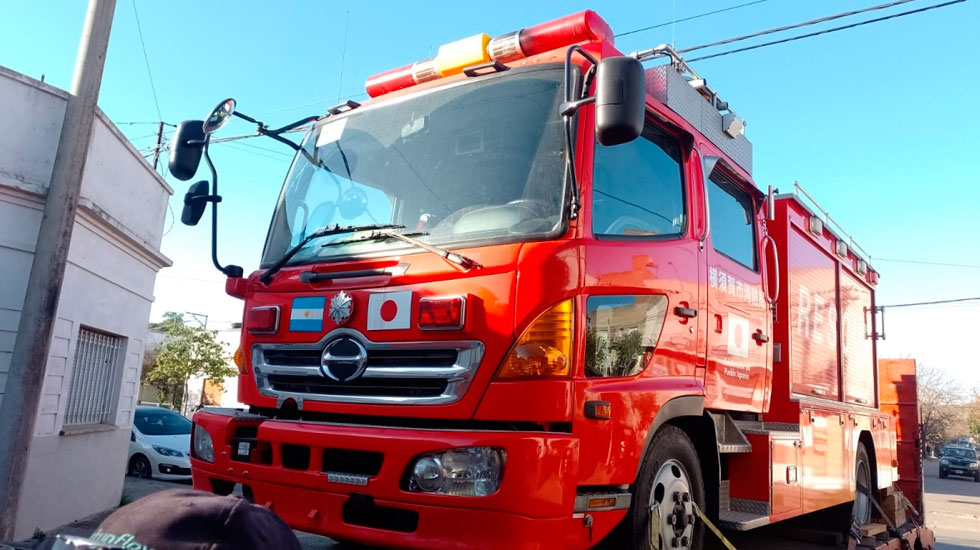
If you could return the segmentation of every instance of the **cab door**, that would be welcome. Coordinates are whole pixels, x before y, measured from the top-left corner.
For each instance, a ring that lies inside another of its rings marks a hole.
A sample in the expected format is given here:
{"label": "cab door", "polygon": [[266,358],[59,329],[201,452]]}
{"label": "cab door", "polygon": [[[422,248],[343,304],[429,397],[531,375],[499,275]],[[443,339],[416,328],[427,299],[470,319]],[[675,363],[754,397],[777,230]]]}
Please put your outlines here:
{"label": "cab door", "polygon": [[764,405],[771,324],[763,282],[763,266],[760,255],[761,215],[758,194],[751,182],[740,181],[722,162],[717,162],[704,182],[708,214],[708,235],[704,245],[708,272],[707,298],[708,302],[707,320],[706,407],[762,413]]}
{"label": "cab door", "polygon": [[[580,485],[632,484],[647,432],[659,407],[672,396],[702,393],[696,374],[698,370],[699,273],[704,270],[692,224],[692,154],[689,136],[681,136],[649,119],[641,136],[632,142],[607,147],[594,144],[592,177],[583,187],[583,219],[587,227],[583,241],[585,281],[577,318],[584,320],[584,361],[575,371],[575,410],[574,433],[589,444],[580,455]],[[589,403],[609,404],[609,419],[590,417],[587,410]]]}

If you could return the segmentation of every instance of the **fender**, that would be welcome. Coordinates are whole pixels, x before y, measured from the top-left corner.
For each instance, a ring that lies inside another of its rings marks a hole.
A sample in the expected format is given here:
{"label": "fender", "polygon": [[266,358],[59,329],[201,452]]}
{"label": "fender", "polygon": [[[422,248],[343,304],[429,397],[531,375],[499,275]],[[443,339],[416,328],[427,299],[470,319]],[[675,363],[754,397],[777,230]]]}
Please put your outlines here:
{"label": "fender", "polygon": [[658,411],[646,435],[636,474],[638,476],[644,462],[648,448],[655,434],[662,425],[672,419],[683,417],[702,417],[704,412],[704,404],[705,398],[701,395],[690,395],[688,396],[682,396],[671,399],[663,404]]}

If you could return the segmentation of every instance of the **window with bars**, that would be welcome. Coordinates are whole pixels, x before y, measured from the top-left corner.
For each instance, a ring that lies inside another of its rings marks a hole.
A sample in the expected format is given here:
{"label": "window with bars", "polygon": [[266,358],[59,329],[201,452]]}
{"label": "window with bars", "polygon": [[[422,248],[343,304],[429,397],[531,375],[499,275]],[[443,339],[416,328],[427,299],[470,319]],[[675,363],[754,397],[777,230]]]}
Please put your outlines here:
{"label": "window with bars", "polygon": [[117,336],[81,327],[78,334],[64,426],[112,423],[116,403],[118,374],[121,367],[120,362],[124,339]]}

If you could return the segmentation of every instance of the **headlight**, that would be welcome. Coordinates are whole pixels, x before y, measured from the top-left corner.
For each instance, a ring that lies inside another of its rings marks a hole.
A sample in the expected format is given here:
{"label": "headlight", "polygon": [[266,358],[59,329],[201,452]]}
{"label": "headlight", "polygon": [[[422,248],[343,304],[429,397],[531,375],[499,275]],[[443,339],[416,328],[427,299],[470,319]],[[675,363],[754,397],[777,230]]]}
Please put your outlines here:
{"label": "headlight", "polygon": [[949,461],[945,459],[941,459],[940,462],[941,465],[948,465],[949,463]]}
{"label": "headlight", "polygon": [[434,452],[421,455],[410,465],[408,479],[408,491],[463,496],[489,496],[499,489],[507,453],[501,449],[486,447],[473,447]]}
{"label": "headlight", "polygon": [[214,453],[213,442],[211,437],[207,430],[196,424],[193,425],[192,447],[194,457],[207,462],[214,463]]}
{"label": "headlight", "polygon": [[152,448],[158,453],[165,456],[176,457],[183,457],[184,453],[170,448],[159,446],[153,445]]}
{"label": "headlight", "polygon": [[980,463],[976,462],[974,462],[969,464],[969,468],[974,469],[980,467]]}

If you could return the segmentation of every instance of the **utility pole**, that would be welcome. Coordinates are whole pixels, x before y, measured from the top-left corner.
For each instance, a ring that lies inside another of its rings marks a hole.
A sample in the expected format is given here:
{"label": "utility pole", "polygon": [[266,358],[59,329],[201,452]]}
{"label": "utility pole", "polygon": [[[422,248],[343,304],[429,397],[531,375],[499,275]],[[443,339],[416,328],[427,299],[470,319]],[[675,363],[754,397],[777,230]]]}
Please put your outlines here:
{"label": "utility pole", "polygon": [[46,365],[75,217],[80,187],[91,138],[116,0],[90,0],[75,67],[75,71],[37,240],[24,304],[20,319],[4,393],[0,402],[0,528],[0,541],[13,538]]}
{"label": "utility pole", "polygon": [[155,172],[157,169],[164,128],[164,121],[159,122],[157,137],[156,146],[154,150],[153,161],[153,168]]}

